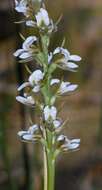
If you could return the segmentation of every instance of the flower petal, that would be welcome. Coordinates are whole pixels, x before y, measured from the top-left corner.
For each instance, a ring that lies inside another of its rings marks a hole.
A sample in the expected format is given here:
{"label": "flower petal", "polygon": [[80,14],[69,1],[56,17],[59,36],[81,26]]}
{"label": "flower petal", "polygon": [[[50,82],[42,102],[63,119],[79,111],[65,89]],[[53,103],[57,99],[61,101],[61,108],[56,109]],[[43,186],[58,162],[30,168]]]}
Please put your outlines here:
{"label": "flower petal", "polygon": [[53,120],[55,120],[56,119],[57,111],[56,107],[52,106],[50,110],[50,114]]}
{"label": "flower petal", "polygon": [[35,104],[35,103],[34,99],[30,96],[26,97],[26,98],[22,96],[17,96],[16,99],[17,101],[25,105],[32,106]]}
{"label": "flower petal", "polygon": [[53,53],[54,55],[60,53],[60,47],[57,47],[54,51]]}
{"label": "flower petal", "polygon": [[62,123],[61,120],[57,120],[59,119],[55,120],[54,119],[53,124],[56,129],[60,127]]}
{"label": "flower petal", "polygon": [[22,48],[25,50],[29,50],[30,46],[36,41],[37,41],[37,37],[35,36],[29,36],[24,42]]}
{"label": "flower petal", "polygon": [[58,136],[57,140],[58,142],[62,141],[65,142],[66,136],[62,135]]}
{"label": "flower petal", "polygon": [[16,57],[20,56],[24,51],[23,49],[18,49],[13,55]]}
{"label": "flower petal", "polygon": [[36,131],[39,129],[37,124],[33,125],[28,129],[28,131],[32,136],[35,132]]}
{"label": "flower petal", "polygon": [[35,87],[31,90],[36,93],[40,91],[40,87],[41,86],[38,85],[34,86]]}
{"label": "flower petal", "polygon": [[78,148],[80,144],[80,139],[72,139],[74,140],[70,140],[70,142],[68,144],[68,148],[72,150]]}
{"label": "flower petal", "polygon": [[38,84],[39,81],[43,79],[44,75],[41,70],[38,69],[36,70],[30,75],[29,80],[29,81],[31,85]]}
{"label": "flower petal", "polygon": [[17,90],[20,91],[24,88],[30,86],[30,83],[28,82],[24,82],[23,84],[19,86]]}
{"label": "flower petal", "polygon": [[63,80],[60,86],[59,93],[62,94],[69,92],[71,92],[75,90],[78,86],[77,84],[70,84],[70,82],[65,82]]}
{"label": "flower petal", "polygon": [[70,60],[75,61],[81,61],[81,57],[77,55],[70,55]]}
{"label": "flower petal", "polygon": [[27,134],[27,131],[20,131],[16,134],[18,134],[19,137],[20,135],[20,137],[25,134]]}
{"label": "flower petal", "polygon": [[31,57],[32,56],[31,53],[27,52],[22,53],[19,57],[22,59],[25,59]]}
{"label": "flower petal", "polygon": [[67,64],[65,65],[72,69],[78,68],[78,65],[72,62],[68,62],[64,63]]}
{"label": "flower petal", "polygon": [[33,136],[30,134],[24,134],[22,137],[23,139],[29,141],[33,140]]}
{"label": "flower petal", "polygon": [[19,2],[16,0],[15,1],[15,10],[18,12],[26,14],[27,10],[27,1],[23,0],[22,0]]}
{"label": "flower petal", "polygon": [[72,84],[68,86],[66,90],[68,91],[66,92],[71,92],[75,90],[78,86],[77,84]]}
{"label": "flower petal", "polygon": [[68,50],[61,47],[57,47],[54,51],[53,53],[54,55],[60,53],[63,55],[64,55],[65,60],[68,61],[68,60],[70,56],[70,52]]}
{"label": "flower petal", "polygon": [[50,83],[51,86],[55,84],[57,84],[61,81],[58,79],[52,79]]}
{"label": "flower petal", "polygon": [[52,106],[53,107],[45,106],[44,111],[44,117],[46,121],[51,117],[52,120],[56,120],[56,117],[57,111],[56,107]]}
{"label": "flower petal", "polygon": [[53,57],[53,55],[51,51],[48,55],[48,63],[50,64]]}
{"label": "flower petal", "polygon": [[38,28],[39,27],[41,27],[42,23],[44,23],[46,27],[47,26],[51,23],[50,22],[49,18],[48,13],[45,9],[41,8],[39,12],[35,15],[37,23]]}

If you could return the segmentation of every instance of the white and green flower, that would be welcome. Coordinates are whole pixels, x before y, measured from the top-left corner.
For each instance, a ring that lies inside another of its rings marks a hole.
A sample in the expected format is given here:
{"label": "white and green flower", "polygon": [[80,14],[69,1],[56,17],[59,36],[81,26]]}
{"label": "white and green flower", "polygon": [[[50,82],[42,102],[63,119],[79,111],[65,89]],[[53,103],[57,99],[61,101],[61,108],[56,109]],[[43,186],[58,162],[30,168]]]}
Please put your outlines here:
{"label": "white and green flower", "polygon": [[70,82],[66,82],[62,81],[58,92],[61,96],[62,94],[72,92],[77,89],[78,85],[76,84],[71,84]]}
{"label": "white and green flower", "polygon": [[39,139],[41,136],[39,128],[40,129],[43,127],[36,125],[38,124],[33,124],[35,125],[30,126],[28,130],[20,131],[19,130],[18,135],[22,140],[29,141],[34,141],[39,140]]}
{"label": "white and green flower", "polygon": [[78,148],[80,144],[80,139],[73,139],[71,140],[66,137],[68,136],[60,135],[59,135],[57,139],[58,147],[59,148],[63,151],[73,150],[71,151],[78,149]]}
{"label": "white and green flower", "polygon": [[43,8],[41,8],[39,12],[35,15],[38,28],[39,27],[40,27],[44,25],[45,26],[49,26],[50,22],[49,15],[48,17],[48,12]]}
{"label": "white and green flower", "polygon": [[29,13],[30,9],[28,5],[28,1],[26,0],[20,0],[22,1],[15,0],[15,10],[20,13],[22,13],[27,17],[29,17]]}
{"label": "white and green flower", "polygon": [[34,86],[32,85],[37,84],[43,79],[44,75],[42,71],[38,69],[39,70],[35,70],[30,76],[29,79],[28,79],[31,85]]}
{"label": "white and green flower", "polygon": [[68,50],[61,47],[58,47],[54,50],[53,55],[54,55],[58,54],[64,56],[58,60],[57,59],[57,63],[60,63],[57,65],[63,69],[73,70],[72,71],[77,68],[78,68],[78,65],[75,63],[73,62],[76,62],[81,61],[81,57],[78,55],[71,55],[69,51]]}
{"label": "white and green flower", "polygon": [[43,80],[44,75],[41,70],[38,69],[36,70],[29,76],[28,81],[29,82],[25,82],[18,87],[18,91],[20,91],[25,88],[27,87],[31,87],[33,92],[35,92],[36,93],[40,91],[40,84],[41,80]]}
{"label": "white and green flower", "polygon": [[40,9],[36,15],[35,14],[36,22],[37,27],[41,29],[41,30],[45,30],[49,33],[51,33],[55,28],[54,24],[52,20],[51,18],[50,20],[48,13],[46,9],[42,8],[40,8]]}
{"label": "white and green flower", "polygon": [[18,49],[14,54],[15,57],[19,57],[20,59],[24,59],[31,58],[32,60],[34,49],[33,50],[32,46],[37,40],[37,37],[35,36],[29,36],[24,42],[21,49]]}
{"label": "white and green flower", "polygon": [[56,120],[57,111],[56,107],[52,106],[51,107],[49,106],[45,106],[44,109],[44,117],[45,121],[48,121],[50,119],[54,121],[55,120]]}
{"label": "white and green flower", "polygon": [[33,97],[31,96],[23,97],[25,96],[17,96],[16,99],[17,101],[25,105],[32,107],[35,105],[35,101]]}

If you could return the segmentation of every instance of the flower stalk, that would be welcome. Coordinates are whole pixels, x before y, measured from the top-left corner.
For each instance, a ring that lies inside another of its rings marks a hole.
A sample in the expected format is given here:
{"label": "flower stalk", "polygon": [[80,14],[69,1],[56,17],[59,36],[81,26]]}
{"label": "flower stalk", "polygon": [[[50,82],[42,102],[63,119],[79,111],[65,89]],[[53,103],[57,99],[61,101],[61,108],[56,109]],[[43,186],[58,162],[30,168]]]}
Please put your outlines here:
{"label": "flower stalk", "polygon": [[26,66],[29,76],[28,80],[19,86],[18,91],[24,90],[24,96],[17,96],[16,100],[34,110],[37,108],[40,110],[40,116],[39,120],[37,124],[33,124],[25,131],[19,131],[18,135],[22,141],[27,142],[40,142],[43,148],[44,162],[44,190],[54,190],[55,182],[55,164],[57,156],[61,153],[77,149],[80,143],[80,139],[71,139],[71,140],[61,133],[62,129],[66,122],[64,122],[59,118],[58,113],[56,106],[57,99],[61,98],[64,95],[70,95],[73,91],[77,89],[78,85],[76,84],[72,84],[68,81],[66,82],[59,78],[52,78],[58,68],[69,71],[75,72],[78,67],[79,66],[75,63],[81,60],[81,57],[77,55],[71,55],[69,51],[61,46],[56,48],[53,52],[49,52],[50,37],[57,29],[57,25],[53,23],[52,19],[50,19],[48,13],[42,0],[20,0],[19,2],[15,0],[15,10],[24,15],[25,21],[25,25],[28,27],[36,28],[38,32],[37,37],[33,34],[27,38],[23,37],[24,41],[22,45],[22,48],[17,50],[14,54],[15,57],[19,57],[21,63],[27,63],[31,61],[36,61],[36,64],[41,68],[36,70],[30,71],[28,63]]}
{"label": "flower stalk", "polygon": [[52,139],[53,141],[52,137],[53,138],[52,134],[50,134],[49,131],[47,135],[48,141],[48,148],[46,149],[44,149],[44,190],[54,190],[54,186],[55,174],[55,162],[54,153],[52,149]]}

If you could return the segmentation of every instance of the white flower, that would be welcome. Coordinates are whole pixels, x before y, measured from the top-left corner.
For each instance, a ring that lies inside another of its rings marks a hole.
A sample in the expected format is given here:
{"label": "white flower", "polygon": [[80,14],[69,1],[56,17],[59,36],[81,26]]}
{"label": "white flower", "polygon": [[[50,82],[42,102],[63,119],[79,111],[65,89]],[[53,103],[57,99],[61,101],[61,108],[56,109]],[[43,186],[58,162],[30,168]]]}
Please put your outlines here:
{"label": "white flower", "polygon": [[73,150],[78,148],[80,144],[80,139],[73,139],[71,140],[66,137],[68,136],[61,135],[60,136],[59,135],[57,139],[58,145],[63,151]]}
{"label": "white flower", "polygon": [[62,82],[59,89],[59,92],[61,95],[68,92],[72,92],[79,86],[76,84],[72,84],[69,82]]}
{"label": "white flower", "polygon": [[20,91],[24,88],[27,87],[31,87],[33,92],[37,93],[38,92],[40,91],[40,86],[39,82],[43,79],[44,74],[41,72],[43,71],[37,70],[33,72],[30,76],[28,80],[28,82],[25,82],[18,87],[18,91]]}
{"label": "white flower", "polygon": [[48,17],[48,12],[43,8],[41,8],[39,12],[35,15],[37,23],[37,26],[40,27],[42,26],[42,24],[46,26],[49,26],[50,22],[49,15]]}
{"label": "white flower", "polygon": [[65,56],[57,61],[61,64],[57,66],[61,67],[63,69],[68,69],[73,71],[73,69],[75,69],[79,66],[73,62],[77,62],[81,60],[81,57],[77,55],[71,55],[69,51],[68,50],[61,47],[58,47],[54,50],[53,55],[59,54],[63,54],[61,55]]}
{"label": "white flower", "polygon": [[28,17],[29,16],[29,12],[28,1],[26,0],[22,0],[19,2],[16,0],[15,1],[15,10],[18,12],[22,13],[26,16]]}
{"label": "white flower", "polygon": [[44,108],[44,115],[45,121],[49,120],[51,118],[53,120],[55,120],[56,119],[57,111],[56,107],[52,106],[51,107],[47,106]]}
{"label": "white flower", "polygon": [[40,71],[39,69],[35,71],[30,75],[29,80],[30,84],[33,86],[35,84],[37,84],[43,79],[44,75],[41,70]]}
{"label": "white flower", "polygon": [[27,131],[20,131],[18,132],[18,136],[20,136],[22,140],[30,141],[34,141],[38,139],[37,138],[36,134],[37,134],[41,135],[40,134],[39,128],[37,124],[35,124],[30,127],[29,128]]}
{"label": "white flower", "polygon": [[80,144],[80,139],[74,139],[70,140],[66,137],[65,136],[65,141],[63,145],[60,147],[64,150],[62,151],[73,150],[74,150],[78,148]]}
{"label": "white flower", "polygon": [[50,83],[51,86],[55,84],[57,84],[61,81],[60,80],[56,78],[57,79],[52,79]]}
{"label": "white flower", "polygon": [[18,96],[17,95],[16,100],[25,105],[30,106],[34,106],[35,102],[33,98],[31,97],[33,96],[22,97],[24,96]]}
{"label": "white flower", "polygon": [[32,58],[33,54],[33,48],[32,47],[33,43],[37,41],[37,37],[35,36],[29,36],[24,42],[22,46],[22,49],[18,49],[14,54],[15,57],[18,57],[22,59]]}

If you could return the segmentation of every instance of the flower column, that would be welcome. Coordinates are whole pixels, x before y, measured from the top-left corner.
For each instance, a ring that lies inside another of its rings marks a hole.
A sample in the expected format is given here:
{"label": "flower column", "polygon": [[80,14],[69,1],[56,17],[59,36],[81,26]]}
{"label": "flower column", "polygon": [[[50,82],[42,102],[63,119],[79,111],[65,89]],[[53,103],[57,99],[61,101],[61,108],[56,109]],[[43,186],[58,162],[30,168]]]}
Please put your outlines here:
{"label": "flower column", "polygon": [[[24,41],[21,49],[17,50],[14,54],[14,56],[19,57],[21,63],[26,63],[26,67],[29,74],[28,80],[22,84],[18,89],[18,91],[24,90],[24,95],[22,96],[17,95],[16,99],[21,103],[28,106],[32,109],[36,109],[40,111],[40,117],[36,124],[32,122],[32,124],[27,131],[23,131],[17,132],[22,141],[27,142],[36,142],[36,141],[41,143],[43,147],[44,159],[44,190],[54,190],[55,170],[55,162],[56,158],[60,153],[65,152],[70,150],[74,150],[78,148],[80,143],[80,139],[75,139],[69,140],[65,135],[61,134],[61,132],[67,121],[64,122],[59,118],[56,106],[56,100],[60,98],[63,95],[72,93],[79,86],[76,84],[71,84],[68,80],[67,82],[63,81],[59,78],[53,78],[53,73],[55,74],[56,69],[59,68],[65,70],[71,71],[75,71],[79,66],[75,63],[81,60],[80,56],[76,55],[71,55],[70,52],[62,47],[57,47],[53,52],[49,52],[50,37],[52,33],[56,31],[57,27],[49,17],[44,4],[39,0],[22,0],[19,2],[15,0],[15,9],[19,12],[24,14],[25,18],[25,22],[26,26],[32,27],[37,29],[39,35],[35,36],[34,33],[26,38],[23,36]],[[35,60],[40,69],[32,71],[29,68],[28,62]],[[36,10],[35,3],[38,5]]]}

